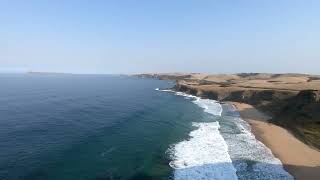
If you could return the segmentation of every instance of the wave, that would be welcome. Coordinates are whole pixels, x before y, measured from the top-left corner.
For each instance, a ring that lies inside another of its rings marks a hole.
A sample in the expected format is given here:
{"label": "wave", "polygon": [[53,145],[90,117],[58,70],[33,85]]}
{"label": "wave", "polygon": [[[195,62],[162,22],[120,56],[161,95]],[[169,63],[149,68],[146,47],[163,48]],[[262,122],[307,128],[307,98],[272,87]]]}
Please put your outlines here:
{"label": "wave", "polygon": [[223,138],[220,134],[219,129],[219,122],[211,122],[209,123],[195,123],[192,125],[199,128],[195,130],[189,134],[191,138],[188,140],[183,141],[175,145],[170,149],[172,160],[169,165],[175,169],[174,174],[174,180],[207,180],[211,179],[228,180],[237,180],[236,170],[232,164],[232,162],[228,153],[228,147]]}
{"label": "wave", "polygon": [[154,89],[157,91],[168,92],[176,92],[170,89],[163,89],[158,88]]}
{"label": "wave", "polygon": [[194,100],[193,102],[204,109],[204,111],[210,114],[212,114],[217,116],[221,116],[223,109],[222,111],[222,107],[221,104],[214,100],[204,99],[199,98],[199,99]]}
{"label": "wave", "polygon": [[[287,172],[283,168],[281,161],[274,156],[269,148],[255,138],[251,131],[251,127],[246,121],[242,120],[238,111],[232,106],[224,115],[221,123],[224,127],[220,127],[219,122],[201,123],[194,123],[193,125],[199,128],[190,133],[190,139],[181,142],[168,149],[173,160],[170,165],[174,170],[174,180],[196,180],[200,179],[205,180],[209,179],[226,180],[235,180],[233,179],[245,180],[249,179],[256,180],[262,179],[267,180],[281,179],[282,180],[293,180],[293,177]],[[216,116],[222,116],[223,109],[220,103],[214,100],[204,99],[181,92],[177,92],[170,90],[161,90],[159,91],[171,92],[190,100],[194,103],[203,108],[205,112],[209,113]]]}
{"label": "wave", "polygon": [[[236,170],[233,165],[230,157],[228,153],[228,147],[219,131],[220,126],[218,121],[207,123],[193,123],[193,126],[197,127],[197,129],[189,133],[190,139],[177,143],[169,149],[170,155],[172,160],[169,165],[175,169],[174,174],[174,180],[207,180],[211,179],[228,180],[237,180]],[[222,107],[220,103],[214,100],[205,99],[192,95],[181,92],[177,92],[170,90],[164,90],[167,92],[172,92],[179,96],[183,96],[187,99],[191,99],[193,103],[204,109],[204,111],[215,116],[221,116],[222,112]]]}
{"label": "wave", "polygon": [[192,102],[196,104],[202,108],[203,108],[205,112],[218,116],[221,116],[223,110],[221,105],[218,101],[207,99],[203,99],[197,96],[192,95],[182,92],[175,91],[168,89],[164,89],[162,90],[158,88],[157,88],[154,90],[165,92],[171,92],[176,94],[174,95],[182,96],[186,98],[186,99],[190,99],[194,100]]}
{"label": "wave", "polygon": [[255,138],[251,131],[251,127],[247,122],[240,118],[240,114],[233,105],[231,109],[228,110],[234,115],[231,117],[224,117],[224,121],[230,121],[235,124],[235,127],[229,129],[225,128],[222,131],[222,135],[228,145],[229,149],[229,153],[234,165],[237,170],[239,179],[257,179],[272,180],[276,179],[287,180],[293,180],[294,178],[287,172],[283,168],[281,161],[274,156],[269,148]]}

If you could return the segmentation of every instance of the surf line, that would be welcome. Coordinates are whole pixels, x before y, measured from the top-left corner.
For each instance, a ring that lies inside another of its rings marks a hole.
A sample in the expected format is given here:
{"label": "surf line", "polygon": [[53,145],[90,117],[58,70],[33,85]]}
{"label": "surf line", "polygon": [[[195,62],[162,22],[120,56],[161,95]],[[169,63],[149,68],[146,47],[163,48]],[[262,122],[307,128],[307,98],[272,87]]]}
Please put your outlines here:
{"label": "surf line", "polygon": [[[232,161],[228,152],[228,146],[221,134],[219,130],[220,126],[218,121],[213,122],[193,123],[193,126],[197,127],[197,129],[191,132],[188,139],[173,145],[168,151],[172,161],[168,164],[175,169],[174,174],[174,180],[207,180],[211,179],[228,180],[236,180],[238,179],[235,168],[232,163]],[[214,100],[204,99],[181,92],[177,92],[170,90],[161,90],[157,89],[158,91],[171,92],[179,96],[182,96],[188,99],[192,99],[192,102],[204,109],[204,111],[215,116],[221,116],[222,112],[222,107],[220,103]]]}

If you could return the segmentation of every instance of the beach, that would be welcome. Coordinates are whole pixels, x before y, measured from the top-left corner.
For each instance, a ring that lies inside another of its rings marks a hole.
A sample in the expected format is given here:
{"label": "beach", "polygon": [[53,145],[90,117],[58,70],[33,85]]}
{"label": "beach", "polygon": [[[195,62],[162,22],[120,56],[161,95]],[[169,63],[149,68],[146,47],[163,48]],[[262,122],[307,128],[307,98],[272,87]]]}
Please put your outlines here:
{"label": "beach", "polygon": [[[233,110],[226,106],[226,110],[222,116],[224,120],[219,122],[222,124],[220,131],[229,148],[229,153],[234,164],[237,169],[237,174],[244,175],[238,165],[237,160],[239,156],[246,160],[251,160],[257,163],[264,163],[269,167],[276,167],[276,169],[281,170],[283,166],[296,180],[316,180],[320,179],[320,154],[319,150],[320,146],[320,80],[319,76],[304,74],[279,74],[257,73],[223,74],[184,73],[170,73],[166,74],[144,74],[138,75],[138,77],[153,78],[164,80],[173,80],[177,83],[172,89],[175,91],[181,92],[205,99],[215,100],[219,102],[237,102]],[[262,175],[254,178],[261,179],[266,175],[277,171],[267,170],[267,174]],[[224,132],[229,132],[238,132],[242,135],[233,136]],[[233,129],[225,129],[231,124],[237,124]],[[275,115],[272,118],[254,108],[255,107],[269,115]],[[245,124],[238,120],[237,116],[246,121]],[[282,179],[282,177],[271,177],[271,179]],[[272,165],[280,163],[281,167]],[[261,149],[266,153],[262,154],[259,150]],[[245,151],[249,156],[243,156]],[[239,177],[245,179],[251,179],[246,177]],[[266,147],[270,153],[265,151]],[[272,119],[272,123],[267,122]],[[245,140],[240,139],[245,136]],[[285,177],[291,178],[287,174]],[[271,159],[270,163],[267,159]],[[256,171],[249,173],[250,175]],[[248,129],[249,133],[245,131]]]}
{"label": "beach", "polygon": [[242,118],[248,122],[251,126],[251,130],[258,140],[265,144],[266,146],[270,148],[272,152],[276,157],[280,159],[283,164],[285,169],[297,180],[318,180],[320,177],[320,152],[310,147],[302,142],[296,138],[289,132],[285,129],[276,125],[267,122],[271,118],[264,114],[256,109],[252,106],[248,104],[242,103],[238,103],[235,102],[233,103],[239,111]]}
{"label": "beach", "polygon": [[[239,180],[261,180],[259,179],[272,180],[278,179],[285,180],[293,180],[293,178],[283,167],[281,162],[271,152],[264,144],[256,140],[255,136],[250,131],[251,129],[248,123],[241,119],[238,111],[231,103],[219,103],[218,101],[202,98],[181,92],[176,92],[168,90],[163,90],[167,92],[173,93],[178,96],[182,96],[185,100],[197,105],[204,112],[202,121],[191,124],[195,128],[189,134],[189,138],[185,138],[184,140],[174,144],[169,149],[171,159],[170,166],[174,168],[174,180],[205,180],[216,179]],[[163,91],[158,89],[156,91]]]}

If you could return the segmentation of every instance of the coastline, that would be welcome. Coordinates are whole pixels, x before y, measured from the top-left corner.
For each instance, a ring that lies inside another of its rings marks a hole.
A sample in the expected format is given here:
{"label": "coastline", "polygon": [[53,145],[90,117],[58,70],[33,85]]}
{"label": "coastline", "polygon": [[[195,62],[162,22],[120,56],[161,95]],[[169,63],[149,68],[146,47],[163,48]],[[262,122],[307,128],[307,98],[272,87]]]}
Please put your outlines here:
{"label": "coastline", "polygon": [[269,117],[260,112],[252,106],[248,104],[243,103],[231,102],[237,109],[240,113],[241,117],[245,120],[250,124],[252,133],[256,136],[256,138],[267,146],[277,158],[279,158],[283,164],[284,168],[297,180],[318,180],[320,176],[320,152],[314,149],[313,149],[296,138],[293,135],[283,128],[273,124],[267,122]]}

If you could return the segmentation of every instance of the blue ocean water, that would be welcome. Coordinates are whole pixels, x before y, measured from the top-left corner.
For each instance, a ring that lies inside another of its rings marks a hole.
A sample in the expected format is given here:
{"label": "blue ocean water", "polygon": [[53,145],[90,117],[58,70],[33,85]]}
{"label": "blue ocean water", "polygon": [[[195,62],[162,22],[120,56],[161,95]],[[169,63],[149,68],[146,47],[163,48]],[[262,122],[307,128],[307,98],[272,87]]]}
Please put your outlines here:
{"label": "blue ocean water", "polygon": [[0,180],[16,180],[20,179],[31,180],[112,180],[179,179],[183,180],[210,179],[289,179],[293,178],[283,170],[281,164],[263,144],[257,141],[250,132],[250,128],[239,116],[231,104],[221,104],[215,101],[202,99],[181,93],[154,90],[158,88],[163,89],[174,86],[173,82],[124,76],[96,75],[38,74],[0,74]]}
{"label": "blue ocean water", "polygon": [[29,74],[1,74],[0,80],[0,179],[19,179],[57,179],[62,180],[79,179],[127,179],[160,178],[168,179],[173,169],[167,164],[169,160],[166,152],[171,144],[185,138],[191,129],[190,122],[203,116],[202,110],[190,102],[172,94],[155,91],[154,88],[165,88],[173,86],[172,82],[123,76],[91,75]]}

